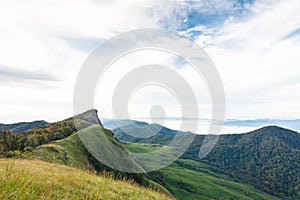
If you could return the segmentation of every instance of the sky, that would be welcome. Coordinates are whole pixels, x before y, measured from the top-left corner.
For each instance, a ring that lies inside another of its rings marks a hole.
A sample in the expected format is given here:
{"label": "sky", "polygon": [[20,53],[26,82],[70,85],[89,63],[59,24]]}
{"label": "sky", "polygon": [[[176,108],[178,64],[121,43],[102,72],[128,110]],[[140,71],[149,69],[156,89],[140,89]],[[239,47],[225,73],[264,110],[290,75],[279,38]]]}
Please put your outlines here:
{"label": "sky", "polygon": [[[55,0],[11,0],[9,1],[0,1],[0,111],[0,123],[8,123],[41,119],[48,121],[57,121],[73,115],[73,91],[77,76],[85,60],[96,47],[105,41],[122,32],[151,27],[163,28],[173,31],[195,42],[203,48],[212,60],[218,70],[224,85],[226,97],[226,119],[257,119],[261,118],[286,119],[300,119],[300,56],[300,21],[299,14],[300,0],[179,0],[128,0],[67,0],[63,1]],[[123,75],[134,66],[146,64],[159,64],[169,66],[186,77],[197,96],[201,118],[209,118],[211,110],[210,97],[203,82],[195,76],[190,65],[179,58],[164,52],[146,50],[140,52],[136,52],[121,58],[112,65],[106,76],[100,81],[95,99],[95,106],[99,111],[100,117],[111,118],[111,96],[115,86]],[[168,117],[179,117],[181,113],[176,98],[163,89],[156,86],[148,86],[135,93],[128,105],[132,119],[150,116],[152,105],[162,105]]]}

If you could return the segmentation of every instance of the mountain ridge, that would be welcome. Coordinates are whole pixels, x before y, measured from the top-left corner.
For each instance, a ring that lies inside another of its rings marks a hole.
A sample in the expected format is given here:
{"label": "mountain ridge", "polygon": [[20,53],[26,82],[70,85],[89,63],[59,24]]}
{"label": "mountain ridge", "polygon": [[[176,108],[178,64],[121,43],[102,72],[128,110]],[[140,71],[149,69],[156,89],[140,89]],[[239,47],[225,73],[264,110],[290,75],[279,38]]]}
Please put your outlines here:
{"label": "mountain ridge", "polygon": [[[196,135],[190,146],[182,157],[184,159],[191,159],[199,162],[203,162],[212,165],[225,172],[239,182],[243,182],[251,185],[258,189],[280,198],[291,199],[300,198],[299,186],[300,182],[300,134],[299,132],[273,125],[260,128],[256,130],[241,134],[230,134],[220,135],[218,142],[212,150],[204,159],[200,159],[198,155],[205,135]],[[171,136],[161,133],[149,138],[137,139],[132,140],[129,136],[121,132],[119,128],[112,131],[117,132],[116,137],[125,142],[143,143],[163,145],[167,145],[172,138]]]}
{"label": "mountain ridge", "polygon": [[4,130],[7,129],[13,132],[24,132],[31,129],[36,128],[40,128],[44,127],[49,123],[43,120],[35,120],[37,121],[27,122],[21,122],[9,124],[1,124],[0,122],[0,130]]}

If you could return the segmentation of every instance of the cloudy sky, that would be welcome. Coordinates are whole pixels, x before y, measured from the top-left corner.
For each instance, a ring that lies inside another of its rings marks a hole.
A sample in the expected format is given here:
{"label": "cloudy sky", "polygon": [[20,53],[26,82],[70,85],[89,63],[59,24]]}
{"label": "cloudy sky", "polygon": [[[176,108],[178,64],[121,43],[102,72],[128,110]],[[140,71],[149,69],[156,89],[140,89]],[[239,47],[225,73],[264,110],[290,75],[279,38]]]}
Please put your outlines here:
{"label": "cloudy sky", "polygon": [[[129,0],[43,0],[11,0],[9,1],[0,1],[0,58],[0,122],[4,123],[42,119],[49,121],[60,120],[73,114],[73,90],[77,75],[84,61],[93,50],[104,41],[120,33],[141,28],[157,27],[175,31],[199,44],[208,54],[218,70],[223,81],[226,95],[226,119],[253,119],[262,118],[293,119],[300,118],[300,56],[300,21],[299,14],[300,0],[211,0]],[[203,117],[209,117],[210,106],[202,86],[198,86],[187,64],[162,52],[145,51],[135,53],[117,61],[106,79],[98,86],[99,92],[95,99],[95,106],[99,111],[101,117],[111,117],[110,98],[109,94],[126,68],[135,65],[155,63],[174,66],[181,73],[190,78],[190,84],[199,89],[199,107]],[[175,105],[176,101],[172,96],[165,95],[163,89],[153,86],[136,93],[129,106],[134,118],[146,116],[153,103],[166,106],[167,116],[178,116],[180,113]]]}

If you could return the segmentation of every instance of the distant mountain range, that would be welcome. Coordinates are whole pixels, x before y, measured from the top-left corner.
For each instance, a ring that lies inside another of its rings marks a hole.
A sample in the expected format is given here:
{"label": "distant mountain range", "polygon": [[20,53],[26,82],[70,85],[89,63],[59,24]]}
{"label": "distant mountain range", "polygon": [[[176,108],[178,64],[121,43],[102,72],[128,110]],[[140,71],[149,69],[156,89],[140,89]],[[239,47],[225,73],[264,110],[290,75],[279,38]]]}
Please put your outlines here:
{"label": "distant mountain range", "polygon": [[[278,126],[297,131],[300,131],[300,119],[283,120],[279,119],[252,119],[248,120],[232,119],[227,119],[224,123],[224,131],[221,133],[223,134],[240,133],[249,131],[261,128],[267,126]],[[182,120],[190,121],[194,120],[198,120],[202,128],[202,131],[208,129],[210,123],[210,119],[202,118],[184,118],[168,117],[165,120],[170,123],[171,126],[167,128],[169,128],[174,129],[172,125],[176,124],[180,124]],[[105,118],[101,120],[105,126],[106,127],[111,130],[124,125],[128,124],[131,120],[116,120]],[[139,119],[142,121],[149,121],[148,117],[143,119]],[[201,132],[198,134],[206,134],[205,132]],[[135,120],[135,122],[139,122],[140,124],[140,121]]]}
{"label": "distant mountain range", "polygon": [[31,129],[36,128],[41,128],[45,127],[48,123],[46,121],[40,120],[42,121],[27,122],[23,122],[11,124],[0,124],[0,130],[8,129],[9,130],[13,132],[24,132]]}

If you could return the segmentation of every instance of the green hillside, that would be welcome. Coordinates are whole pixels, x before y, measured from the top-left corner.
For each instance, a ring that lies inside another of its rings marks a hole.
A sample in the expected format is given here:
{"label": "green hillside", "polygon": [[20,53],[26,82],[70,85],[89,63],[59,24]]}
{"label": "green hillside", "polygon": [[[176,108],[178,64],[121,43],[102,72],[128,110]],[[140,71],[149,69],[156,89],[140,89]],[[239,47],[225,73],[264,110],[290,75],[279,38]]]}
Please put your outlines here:
{"label": "green hillside", "polygon": [[237,181],[242,181],[250,184],[263,191],[281,198],[288,199],[300,199],[300,133],[275,126],[268,126],[246,134],[222,136],[213,150],[204,160],[204,161],[224,170],[228,174],[236,178]]}
{"label": "green hillside", "polygon": [[[142,186],[150,187],[168,194],[170,193],[158,184],[150,180],[143,174],[124,173],[106,166],[93,157],[82,143],[81,139],[88,139],[92,142],[96,141],[99,145],[99,149],[105,153],[109,153],[108,145],[104,143],[101,144],[101,137],[107,137],[109,141],[121,148],[125,149],[120,142],[115,139],[110,131],[103,128],[99,119],[98,119],[96,110],[92,110],[79,115],[76,118],[83,129],[79,132],[75,132],[77,131],[74,124],[74,118],[70,118],[62,121],[48,124],[43,128],[37,128],[31,129],[23,133],[13,133],[7,130],[0,131],[0,157],[7,158],[11,157],[36,160],[36,159],[59,164],[66,165],[80,169],[91,171],[101,175],[103,173],[109,173],[116,179],[129,180],[133,181]],[[127,160],[127,165],[135,167],[144,170],[128,155],[123,158],[123,160]],[[99,134],[99,128],[103,131],[104,135]],[[118,155],[114,155],[115,159]]]}
{"label": "green hillside", "polygon": [[[300,193],[300,133],[286,129],[274,126],[268,126],[248,133],[242,134],[221,135],[217,143],[211,152],[203,159],[199,159],[199,153],[204,137],[203,135],[196,135],[193,142],[181,158],[194,160],[207,163],[209,166],[213,166],[212,170],[217,171],[221,170],[235,181],[248,184],[271,195],[284,199],[300,199]],[[117,134],[116,135],[121,141],[137,143],[160,144],[165,145],[173,138],[172,134],[172,130],[164,129],[168,131],[167,134],[160,132],[156,135],[148,138],[135,139],[123,132],[119,128],[114,130]],[[133,134],[140,134],[135,131],[144,132],[143,127],[138,130],[133,130]],[[130,127],[126,127],[127,132],[131,130]]]}
{"label": "green hillside", "polygon": [[129,181],[119,181],[107,176],[100,176],[73,168],[61,165],[48,163],[40,161],[24,160],[0,159],[0,199],[18,199],[22,200],[33,199],[82,199],[100,199],[104,200],[109,199],[152,199],[172,199],[166,195],[156,192],[150,189],[143,188]]}
{"label": "green hillside", "polygon": [[[106,144],[100,142],[101,137],[100,133],[97,132],[98,128],[101,128],[106,137],[110,139],[111,142],[125,149],[122,144],[117,141],[109,130],[105,129],[99,125],[93,125],[63,139],[55,141],[51,143],[42,145],[37,147],[31,151],[27,151],[22,154],[22,158],[29,159],[37,159],[53,163],[56,163],[71,166],[77,168],[86,170],[95,171],[101,174],[102,172],[109,173],[114,177],[120,179],[134,180],[137,183],[143,186],[150,187],[165,193],[169,193],[166,189],[162,187],[158,184],[148,179],[144,174],[124,173],[106,166],[96,159],[90,154],[82,143],[80,136],[87,134],[93,136],[92,140],[97,142],[100,148],[99,149],[105,153],[112,152]],[[141,168],[129,155],[122,158],[126,163],[134,168]],[[119,155],[113,155],[115,159],[119,159],[116,157]]]}
{"label": "green hillside", "polygon": [[41,145],[32,150],[26,151],[22,154],[22,158],[29,159],[36,159],[59,164],[66,165],[77,168],[85,170],[94,170],[94,168],[89,161],[87,154],[88,153],[85,149],[80,140],[77,133],[64,139],[55,141],[49,144]]}
{"label": "green hillside", "polygon": [[[167,188],[173,195],[177,199],[184,199],[188,200],[195,199],[276,199],[276,198],[260,191],[249,185],[235,182],[228,176],[220,172],[212,172],[212,167],[204,163],[191,160],[181,159],[168,166],[156,172],[150,173],[151,178]],[[126,145],[130,151],[137,153],[143,153],[158,150],[160,147],[156,145],[136,144],[128,143]]]}

